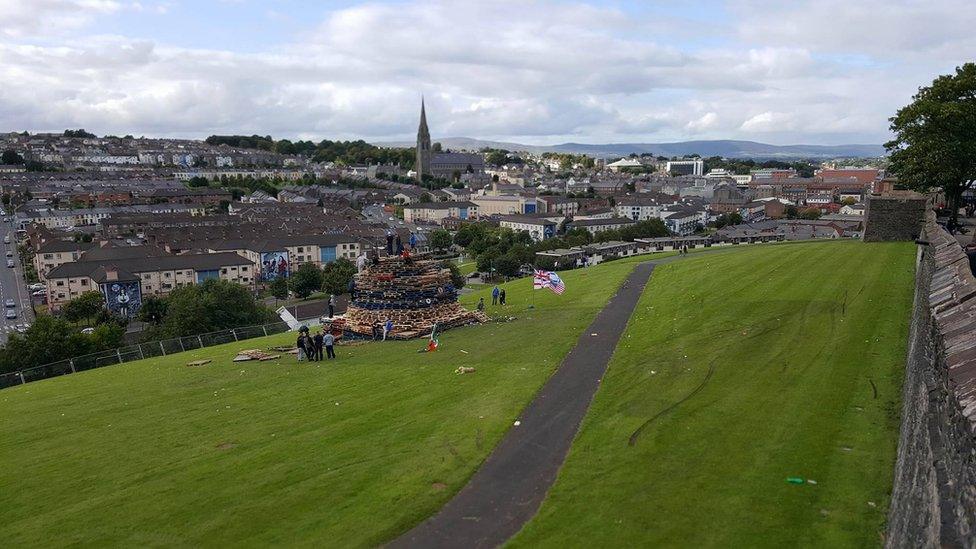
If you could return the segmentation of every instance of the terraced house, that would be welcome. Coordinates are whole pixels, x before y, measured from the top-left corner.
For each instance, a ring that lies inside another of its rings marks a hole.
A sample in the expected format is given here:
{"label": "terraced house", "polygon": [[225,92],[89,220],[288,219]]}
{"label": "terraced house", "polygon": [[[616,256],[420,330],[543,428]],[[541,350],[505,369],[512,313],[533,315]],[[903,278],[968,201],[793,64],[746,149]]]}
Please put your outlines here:
{"label": "terraced house", "polygon": [[[58,311],[67,302],[87,291],[101,291],[110,305],[115,303],[111,299],[114,286],[127,286],[133,289],[129,293],[128,298],[132,303],[141,302],[143,296],[153,295],[162,296],[177,288],[215,278],[232,281],[250,288],[254,288],[256,272],[253,262],[235,253],[217,253],[211,254],[169,255],[108,260],[81,261],[64,264],[51,270],[48,274],[47,298],[50,311]],[[136,306],[127,312],[135,313]]]}

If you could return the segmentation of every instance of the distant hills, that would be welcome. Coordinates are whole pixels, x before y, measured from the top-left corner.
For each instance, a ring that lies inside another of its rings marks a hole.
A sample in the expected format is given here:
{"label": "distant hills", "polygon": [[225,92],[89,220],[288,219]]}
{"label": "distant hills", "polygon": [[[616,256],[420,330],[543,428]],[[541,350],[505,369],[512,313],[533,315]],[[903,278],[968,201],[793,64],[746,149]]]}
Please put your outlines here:
{"label": "distant hills", "polygon": [[[640,154],[645,153],[668,157],[698,154],[703,157],[718,156],[730,158],[778,159],[823,159],[847,157],[878,157],[885,153],[884,146],[869,144],[816,145],[775,145],[751,141],[735,140],[703,140],[663,143],[627,143],[599,144],[567,143],[549,146],[529,145],[511,142],[490,141],[464,137],[454,137],[433,140],[441,143],[447,149],[476,150],[487,147],[534,153],[551,152],[582,154],[600,158],[626,156],[633,153]],[[379,142],[374,145],[388,147],[412,147],[414,142]]]}

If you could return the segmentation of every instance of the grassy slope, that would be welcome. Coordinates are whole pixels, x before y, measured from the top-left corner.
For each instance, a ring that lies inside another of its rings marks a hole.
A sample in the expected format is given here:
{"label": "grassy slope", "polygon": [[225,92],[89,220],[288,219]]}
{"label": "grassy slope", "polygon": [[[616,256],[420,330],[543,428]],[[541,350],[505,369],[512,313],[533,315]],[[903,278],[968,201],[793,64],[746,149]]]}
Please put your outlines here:
{"label": "grassy slope", "polygon": [[[900,391],[912,291],[914,248],[912,244],[868,244],[850,242],[750,249],[736,253],[707,255],[657,268],[641,300],[568,459],[538,516],[515,538],[514,546],[803,546],[844,547],[878,545],[886,511],[897,439]],[[711,363],[715,373],[699,393],[653,422],[630,448],[628,438],[642,423],[692,392],[704,379]],[[815,479],[817,484],[792,485],[784,482],[789,475]],[[875,399],[869,379],[878,387]]]}
{"label": "grassy slope", "polygon": [[[442,335],[442,350],[432,355],[416,353],[422,342],[393,342],[340,348],[338,362],[313,365],[291,361],[232,364],[236,350],[294,341],[290,334],[116,366],[0,391],[0,537],[7,546],[87,545],[103,546],[271,544],[357,546],[381,544],[436,511],[472,474],[630,270],[632,263],[610,264],[566,274],[567,293],[535,292],[535,309],[527,312],[531,281],[527,278],[508,285],[508,312],[519,317],[518,321],[458,329]],[[458,365],[477,365],[477,373],[457,377],[453,371]],[[189,368],[183,364],[198,357],[215,359],[205,367]],[[464,296],[469,305],[488,292]]]}

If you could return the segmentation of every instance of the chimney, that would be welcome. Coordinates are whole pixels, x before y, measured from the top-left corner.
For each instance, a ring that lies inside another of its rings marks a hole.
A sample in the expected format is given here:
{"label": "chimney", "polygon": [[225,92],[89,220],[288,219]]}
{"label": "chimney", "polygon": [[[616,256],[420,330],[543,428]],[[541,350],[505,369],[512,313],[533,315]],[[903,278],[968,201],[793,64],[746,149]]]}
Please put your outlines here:
{"label": "chimney", "polygon": [[112,282],[113,281],[117,281],[119,277],[117,268],[113,266],[114,267],[105,267],[105,275],[106,281]]}

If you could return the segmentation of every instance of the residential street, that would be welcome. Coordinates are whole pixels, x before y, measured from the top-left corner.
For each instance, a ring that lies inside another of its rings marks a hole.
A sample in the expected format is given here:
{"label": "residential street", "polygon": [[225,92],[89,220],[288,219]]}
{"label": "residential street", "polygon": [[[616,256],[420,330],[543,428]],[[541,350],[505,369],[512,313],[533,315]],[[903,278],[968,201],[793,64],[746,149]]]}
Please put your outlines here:
{"label": "residential street", "polygon": [[[0,320],[0,343],[5,343],[9,334],[16,331],[18,325],[29,324],[33,322],[33,314],[30,303],[30,296],[23,279],[22,266],[17,256],[16,243],[14,229],[10,223],[3,223],[2,230],[4,237],[9,237],[9,244],[0,240],[0,245],[5,256],[9,250],[14,257],[5,257],[0,270],[0,298],[4,303],[4,316]],[[13,319],[6,318],[6,311],[16,311],[17,317]],[[13,299],[15,307],[7,307],[5,302],[9,299]],[[15,267],[11,268],[7,267],[6,260],[13,260]]]}

